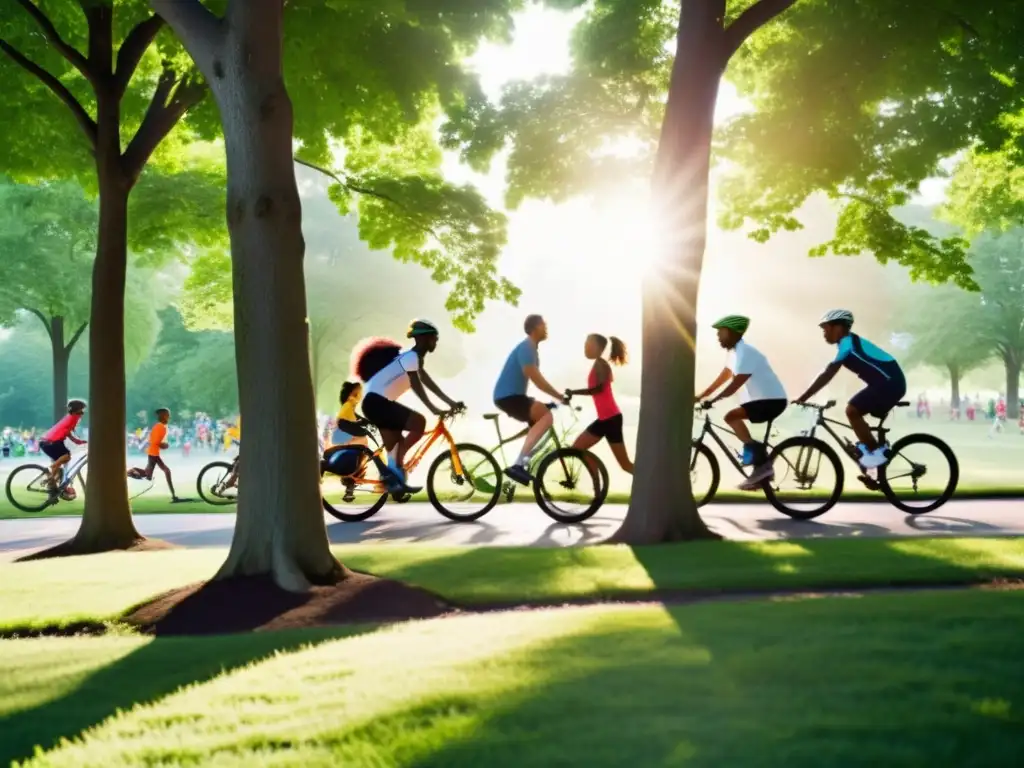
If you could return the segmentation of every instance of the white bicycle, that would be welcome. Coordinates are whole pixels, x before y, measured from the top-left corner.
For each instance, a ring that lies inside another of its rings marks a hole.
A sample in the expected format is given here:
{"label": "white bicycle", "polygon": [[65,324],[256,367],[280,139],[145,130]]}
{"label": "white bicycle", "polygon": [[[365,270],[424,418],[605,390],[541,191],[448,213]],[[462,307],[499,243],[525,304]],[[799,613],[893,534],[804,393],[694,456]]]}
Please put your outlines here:
{"label": "white bicycle", "polygon": [[77,497],[75,482],[79,483],[83,492],[85,491],[85,479],[83,472],[88,460],[88,453],[85,452],[74,458],[63,468],[60,480],[55,486],[52,482],[49,468],[34,464],[22,465],[13,470],[8,477],[6,485],[6,496],[14,507],[24,512],[39,512],[62,501],[74,501]]}

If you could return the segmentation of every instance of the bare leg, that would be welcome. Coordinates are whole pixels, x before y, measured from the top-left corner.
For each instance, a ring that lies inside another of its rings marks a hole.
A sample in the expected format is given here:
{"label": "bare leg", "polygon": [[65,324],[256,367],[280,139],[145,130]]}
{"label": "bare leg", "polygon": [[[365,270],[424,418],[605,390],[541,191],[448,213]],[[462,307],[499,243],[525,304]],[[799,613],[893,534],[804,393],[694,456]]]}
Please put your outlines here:
{"label": "bare leg", "polygon": [[65,455],[54,461],[50,468],[50,480],[54,485],[58,484],[62,468],[67,464],[70,459],[70,455]]}
{"label": "bare leg", "polygon": [[406,424],[406,435],[397,445],[395,455],[395,460],[398,467],[403,468],[406,454],[423,436],[426,428],[426,421],[423,415],[418,413],[414,413],[410,415]]}
{"label": "bare leg", "polygon": [[850,425],[858,439],[865,447],[868,452],[872,452],[878,449],[879,445],[874,435],[861,412],[852,404],[848,404],[846,408],[846,414],[849,421]]}
{"label": "bare leg", "polygon": [[165,464],[162,468],[167,484],[172,496],[172,499],[178,499],[173,485],[172,479],[172,475],[170,470]]}
{"label": "bare leg", "polygon": [[538,402],[534,402],[531,407],[530,416],[533,423],[525,438],[520,454],[517,460],[517,464],[523,463],[543,436],[550,428],[553,422],[553,417],[550,409]]}
{"label": "bare leg", "polygon": [[610,443],[610,448],[620,467],[624,471],[630,474],[634,474],[634,465],[628,455],[625,445],[622,443]]}
{"label": "bare leg", "polygon": [[724,418],[725,422],[745,446],[753,441],[746,423],[747,413],[743,407],[739,407],[729,411]]}

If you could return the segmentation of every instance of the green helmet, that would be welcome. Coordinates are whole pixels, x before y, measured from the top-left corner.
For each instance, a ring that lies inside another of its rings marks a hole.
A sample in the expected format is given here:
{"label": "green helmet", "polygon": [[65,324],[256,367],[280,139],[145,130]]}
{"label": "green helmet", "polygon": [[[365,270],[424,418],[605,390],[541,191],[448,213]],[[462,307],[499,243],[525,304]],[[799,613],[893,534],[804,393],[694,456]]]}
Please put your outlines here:
{"label": "green helmet", "polygon": [[715,322],[712,327],[716,329],[725,328],[732,330],[740,334],[745,333],[751,323],[748,317],[737,315],[728,315]]}
{"label": "green helmet", "polygon": [[408,327],[406,337],[411,338],[416,336],[429,335],[438,335],[438,330],[435,324],[428,320],[422,319],[416,319],[411,321]]}

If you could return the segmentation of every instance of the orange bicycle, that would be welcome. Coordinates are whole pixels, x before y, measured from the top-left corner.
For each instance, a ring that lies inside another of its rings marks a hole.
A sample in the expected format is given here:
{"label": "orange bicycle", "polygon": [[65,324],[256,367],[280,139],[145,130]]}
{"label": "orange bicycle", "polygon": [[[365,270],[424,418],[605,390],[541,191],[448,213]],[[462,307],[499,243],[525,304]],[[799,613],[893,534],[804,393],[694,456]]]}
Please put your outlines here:
{"label": "orange bicycle", "polygon": [[[456,443],[446,424],[464,411],[453,410],[441,415],[433,429],[425,435],[419,445],[406,460],[406,472],[411,475],[433,446],[440,441],[447,442],[449,448],[434,460],[428,471],[426,488],[429,501],[444,517],[457,522],[470,522],[479,519],[494,507],[501,493],[501,483],[493,480],[501,477],[501,471],[494,457],[482,447],[468,443]],[[384,459],[384,449],[373,431],[368,434],[375,446],[348,445],[330,454],[321,464],[323,506],[330,515],[344,522],[364,521],[378,512],[387,501],[389,493],[384,477],[388,472]],[[397,493],[391,496],[398,503],[409,501],[410,495]]]}

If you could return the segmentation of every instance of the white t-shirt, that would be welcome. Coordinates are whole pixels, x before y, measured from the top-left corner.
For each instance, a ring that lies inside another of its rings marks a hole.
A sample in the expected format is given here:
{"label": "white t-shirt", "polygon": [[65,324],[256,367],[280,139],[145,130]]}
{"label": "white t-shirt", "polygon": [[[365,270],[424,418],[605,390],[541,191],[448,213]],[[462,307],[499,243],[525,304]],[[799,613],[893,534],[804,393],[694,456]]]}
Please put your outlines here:
{"label": "white t-shirt", "polygon": [[375,374],[367,383],[365,389],[365,394],[377,394],[389,400],[397,400],[411,388],[408,372],[419,370],[419,358],[414,348],[401,353],[387,365]]}
{"label": "white t-shirt", "polygon": [[738,393],[740,403],[765,400],[787,399],[786,393],[781,383],[763,354],[741,339],[727,355],[726,367],[736,376],[746,374],[750,377]]}

